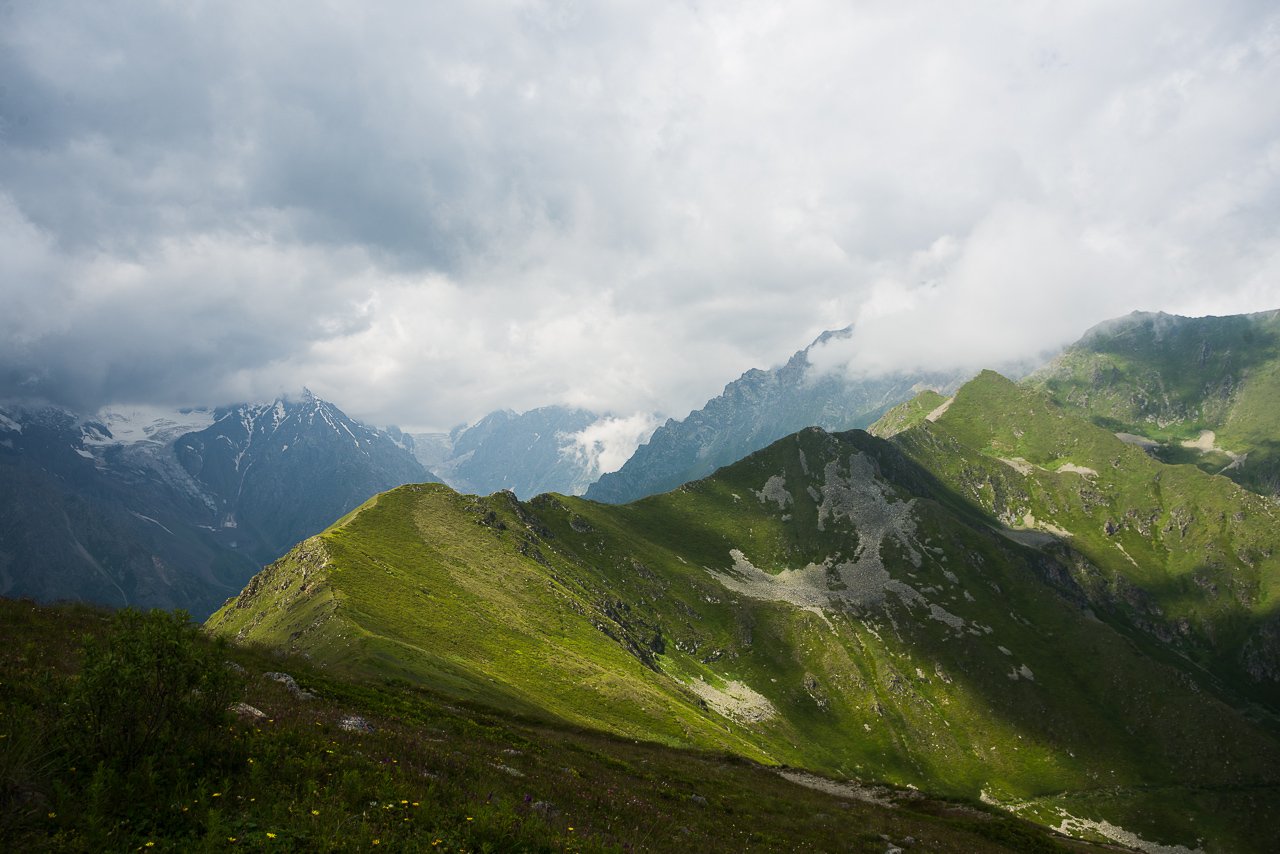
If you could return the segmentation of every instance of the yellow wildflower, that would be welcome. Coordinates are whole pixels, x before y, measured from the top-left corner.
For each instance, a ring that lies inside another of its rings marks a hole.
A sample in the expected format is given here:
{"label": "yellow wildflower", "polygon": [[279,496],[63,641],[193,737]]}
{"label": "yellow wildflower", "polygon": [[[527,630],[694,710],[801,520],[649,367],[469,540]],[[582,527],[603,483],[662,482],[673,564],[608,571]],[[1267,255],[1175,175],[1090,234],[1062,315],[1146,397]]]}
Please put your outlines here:
{"label": "yellow wildflower", "polygon": [[266,834],[267,838],[271,839],[275,839],[277,835],[273,832],[267,832]]}

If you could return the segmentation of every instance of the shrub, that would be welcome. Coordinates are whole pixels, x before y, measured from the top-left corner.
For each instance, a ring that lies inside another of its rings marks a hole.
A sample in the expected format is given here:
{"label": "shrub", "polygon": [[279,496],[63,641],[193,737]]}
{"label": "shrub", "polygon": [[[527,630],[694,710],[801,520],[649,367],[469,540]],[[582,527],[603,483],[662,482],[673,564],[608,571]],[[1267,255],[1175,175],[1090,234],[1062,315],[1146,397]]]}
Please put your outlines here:
{"label": "shrub", "polygon": [[185,612],[124,610],[114,615],[109,629],[102,636],[85,638],[82,672],[69,691],[67,742],[73,758],[81,767],[126,777],[145,763],[155,772],[155,768],[188,766],[226,731],[227,709],[235,690],[235,675],[226,667],[222,644],[207,642]]}

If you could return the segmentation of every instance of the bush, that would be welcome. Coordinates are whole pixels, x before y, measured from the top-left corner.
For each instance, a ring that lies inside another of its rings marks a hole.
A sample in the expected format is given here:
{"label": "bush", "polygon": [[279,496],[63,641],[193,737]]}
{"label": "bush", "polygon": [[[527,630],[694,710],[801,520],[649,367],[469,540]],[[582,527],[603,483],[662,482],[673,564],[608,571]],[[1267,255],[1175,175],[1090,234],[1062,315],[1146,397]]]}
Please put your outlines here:
{"label": "bush", "polygon": [[236,688],[236,676],[227,668],[222,645],[208,642],[184,612],[122,610],[114,615],[110,628],[102,636],[85,638],[82,673],[69,690],[67,743],[73,760],[83,768],[125,778],[145,764],[153,774],[159,769],[188,766],[226,733],[227,709]]}

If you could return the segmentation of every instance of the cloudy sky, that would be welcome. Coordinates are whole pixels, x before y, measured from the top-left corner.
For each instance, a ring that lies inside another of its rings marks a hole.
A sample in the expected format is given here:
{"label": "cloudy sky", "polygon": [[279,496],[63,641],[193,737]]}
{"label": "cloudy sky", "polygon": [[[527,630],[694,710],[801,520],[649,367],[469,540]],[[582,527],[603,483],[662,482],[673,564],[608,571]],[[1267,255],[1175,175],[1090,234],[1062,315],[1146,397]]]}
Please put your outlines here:
{"label": "cloudy sky", "polygon": [[1280,20],[1274,2],[746,2],[176,2],[0,2],[0,397],[39,396],[83,409],[113,403],[194,404],[265,398],[306,385],[360,418],[415,429],[445,428],[496,408],[566,403],[618,413],[686,414],[747,368],[778,363],[826,329],[856,323],[854,339],[821,355],[822,367],[860,372],[1000,364],[1060,347],[1097,321],[1138,309],[1217,314],[1280,308]]}

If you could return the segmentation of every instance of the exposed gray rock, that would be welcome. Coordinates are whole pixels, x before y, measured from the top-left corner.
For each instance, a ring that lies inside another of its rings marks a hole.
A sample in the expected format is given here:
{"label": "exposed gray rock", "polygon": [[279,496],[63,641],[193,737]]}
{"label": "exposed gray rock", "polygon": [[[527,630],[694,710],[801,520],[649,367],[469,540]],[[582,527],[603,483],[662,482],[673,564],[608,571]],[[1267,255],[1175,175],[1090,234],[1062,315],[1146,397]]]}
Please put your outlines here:
{"label": "exposed gray rock", "polygon": [[283,684],[290,694],[297,699],[304,700],[316,699],[317,695],[301,688],[293,677],[288,674],[281,672],[265,672],[263,677]]}
{"label": "exposed gray rock", "polygon": [[366,719],[358,715],[346,715],[340,719],[338,726],[341,730],[352,732],[371,733],[376,730]]}
{"label": "exposed gray rock", "polygon": [[238,702],[230,706],[228,710],[235,714],[242,719],[250,721],[264,720],[267,717],[265,713],[253,706],[243,702]]}

